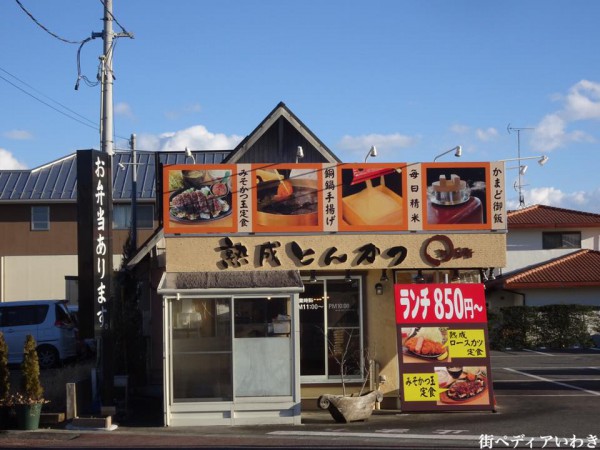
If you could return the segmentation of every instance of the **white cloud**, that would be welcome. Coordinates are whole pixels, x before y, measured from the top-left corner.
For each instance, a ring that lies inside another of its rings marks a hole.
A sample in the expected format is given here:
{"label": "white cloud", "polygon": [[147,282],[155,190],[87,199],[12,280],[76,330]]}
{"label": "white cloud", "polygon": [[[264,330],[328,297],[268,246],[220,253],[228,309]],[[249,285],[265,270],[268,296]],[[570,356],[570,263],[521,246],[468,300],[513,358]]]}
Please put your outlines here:
{"label": "white cloud", "polygon": [[596,83],[586,80],[582,80],[571,88],[565,99],[564,115],[569,120],[574,121],[581,120],[600,119],[600,83]]}
{"label": "white cloud", "polygon": [[486,129],[477,129],[476,131],[476,135],[478,139],[485,142],[485,141],[489,141],[493,139],[498,136],[498,132],[495,128],[491,127],[490,127]]}
{"label": "white cloud", "polygon": [[586,80],[582,80],[571,87],[566,96],[554,96],[557,100],[563,102],[560,109],[542,118],[532,134],[532,146],[538,151],[550,151],[575,142],[595,142],[594,137],[580,130],[569,131],[570,125],[577,122],[589,120],[600,120],[600,84]]}
{"label": "white cloud", "polygon": [[[580,211],[584,211],[596,213],[600,213],[600,188],[590,192],[586,191],[578,191],[567,193],[553,187],[542,187],[522,191],[527,206],[537,204],[539,204]],[[507,200],[507,208],[513,210],[518,208],[518,200]]]}
{"label": "white cloud", "polygon": [[194,103],[185,106],[179,109],[165,112],[165,117],[170,120],[175,120],[181,117],[181,116],[196,113],[201,111],[201,105],[198,103]]}
{"label": "white cloud", "polygon": [[115,104],[113,110],[114,108],[114,114],[119,116],[126,117],[131,119],[135,117],[132,110],[131,106],[127,103],[123,102],[118,102],[120,103]]}
{"label": "white cloud", "polygon": [[457,134],[462,134],[460,135],[466,134],[470,131],[470,127],[460,124],[455,124],[450,127],[450,131]]}
{"label": "white cloud", "polygon": [[17,170],[26,169],[25,165],[17,160],[10,152],[0,147],[0,170]]}
{"label": "white cloud", "polygon": [[33,139],[33,134],[30,132],[26,130],[11,130],[4,133],[3,134],[6,138],[14,140],[28,140]]}
{"label": "white cloud", "polygon": [[590,135],[582,131],[577,130],[569,132],[565,131],[569,123],[559,114],[549,114],[542,119],[533,132],[533,146],[539,151],[551,151],[573,142],[594,142],[594,138]]}
{"label": "white cloud", "polygon": [[141,134],[138,138],[138,146],[141,150],[162,151],[182,151],[187,147],[191,149],[210,150],[232,150],[243,138],[243,136],[233,135],[228,136],[221,133],[211,133],[203,125],[197,125],[189,128],[173,132],[167,132],[159,135]]}

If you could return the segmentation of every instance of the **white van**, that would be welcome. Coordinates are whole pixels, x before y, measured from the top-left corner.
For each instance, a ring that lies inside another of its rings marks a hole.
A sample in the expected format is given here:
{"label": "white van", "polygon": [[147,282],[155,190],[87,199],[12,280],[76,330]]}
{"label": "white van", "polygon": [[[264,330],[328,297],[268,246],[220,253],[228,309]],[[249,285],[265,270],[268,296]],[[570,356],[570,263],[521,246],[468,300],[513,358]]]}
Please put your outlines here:
{"label": "white van", "polygon": [[20,364],[23,359],[23,349],[27,335],[32,335],[36,341],[40,367],[44,369],[56,366],[58,363],[76,356],[76,329],[73,319],[66,306],[66,302],[58,300],[40,300],[36,301],[17,301],[0,303],[0,330],[4,335],[8,348],[8,364]]}

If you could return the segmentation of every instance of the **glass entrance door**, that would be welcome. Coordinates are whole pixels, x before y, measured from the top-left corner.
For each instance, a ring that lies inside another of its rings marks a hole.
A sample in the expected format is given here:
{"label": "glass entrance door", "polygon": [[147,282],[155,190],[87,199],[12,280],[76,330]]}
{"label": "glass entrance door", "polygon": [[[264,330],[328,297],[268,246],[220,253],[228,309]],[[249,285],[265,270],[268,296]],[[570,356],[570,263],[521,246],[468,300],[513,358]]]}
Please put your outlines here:
{"label": "glass entrance door", "polygon": [[172,358],[172,388],[173,402],[229,401],[233,399],[232,373],[231,302],[230,298],[203,298],[199,299],[186,298],[171,302]]}
{"label": "glass entrance door", "polygon": [[255,297],[251,298],[234,298],[234,350],[233,354],[234,368],[234,387],[235,397],[262,397],[291,396],[293,373],[290,303],[290,297]]}

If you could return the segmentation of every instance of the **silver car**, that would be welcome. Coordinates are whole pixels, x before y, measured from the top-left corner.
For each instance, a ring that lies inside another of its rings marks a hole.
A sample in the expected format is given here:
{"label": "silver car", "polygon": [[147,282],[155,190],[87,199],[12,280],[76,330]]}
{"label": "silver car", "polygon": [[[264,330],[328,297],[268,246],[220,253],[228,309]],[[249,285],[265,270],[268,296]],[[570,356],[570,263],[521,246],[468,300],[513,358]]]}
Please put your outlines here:
{"label": "silver car", "polygon": [[76,357],[76,349],[77,341],[75,324],[73,318],[67,308],[65,301],[55,300],[38,300],[36,301],[19,301],[0,303],[0,330],[4,334],[8,347],[9,354],[8,359],[9,364],[20,364],[23,359],[23,350],[27,335],[32,335],[37,344],[40,368],[45,369],[54,367],[65,360]]}

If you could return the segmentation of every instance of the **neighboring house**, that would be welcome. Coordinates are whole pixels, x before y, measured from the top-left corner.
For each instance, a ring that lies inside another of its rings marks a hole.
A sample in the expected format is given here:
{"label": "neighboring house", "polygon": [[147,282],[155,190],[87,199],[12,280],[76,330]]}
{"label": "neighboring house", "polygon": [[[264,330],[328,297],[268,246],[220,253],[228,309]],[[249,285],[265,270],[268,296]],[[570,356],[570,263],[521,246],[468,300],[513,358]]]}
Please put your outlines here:
{"label": "neighboring house", "polygon": [[[306,163],[323,162],[337,163],[341,162],[284,103],[279,103],[255,129],[232,150],[214,150],[193,151],[191,157],[186,155],[184,149],[178,152],[159,152],[137,151],[136,161],[132,160],[132,151],[118,151],[113,158],[113,267],[116,271],[121,264],[123,249],[129,234],[132,198],[132,171],[137,167],[137,198],[138,252],[128,261],[127,270],[135,270],[139,285],[140,302],[143,316],[143,336],[152,337],[148,367],[150,383],[162,378],[162,300],[156,293],[156,286],[164,269],[163,236],[160,220],[160,200],[155,193],[162,180],[157,180],[157,165],[240,163],[246,162],[250,156],[264,162],[296,162],[298,157],[296,150],[300,145],[304,151],[301,161]],[[45,299],[67,299],[73,304],[78,305],[77,192],[77,153],[30,170],[0,170],[0,302]]]}
{"label": "neighboring house", "polygon": [[[51,299],[67,299],[77,305],[77,158],[75,153],[31,170],[0,170],[0,302],[26,300]],[[158,226],[155,189],[156,159],[165,164],[184,163],[186,159],[183,151],[178,153],[137,152],[137,165],[133,164],[131,152],[116,153],[113,159],[113,266],[116,270],[121,262],[123,248],[129,234],[132,192],[132,170],[137,167],[137,209],[138,243],[144,242]],[[194,153],[198,163],[219,163],[228,155],[228,151]]]}
{"label": "neighboring house", "polygon": [[486,284],[488,302],[492,308],[514,305],[578,304],[600,306],[600,214],[596,214],[541,205],[536,205],[519,210],[508,212],[507,265],[499,276],[496,271],[496,278],[488,280]]}

